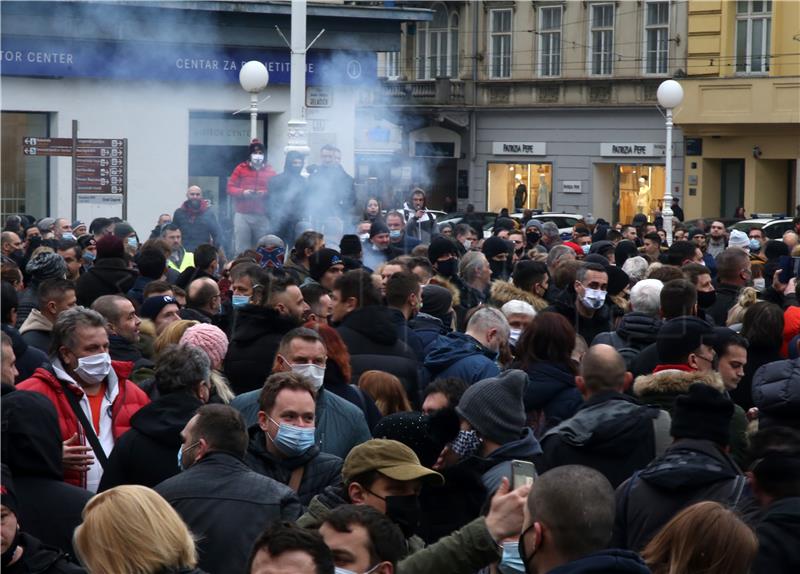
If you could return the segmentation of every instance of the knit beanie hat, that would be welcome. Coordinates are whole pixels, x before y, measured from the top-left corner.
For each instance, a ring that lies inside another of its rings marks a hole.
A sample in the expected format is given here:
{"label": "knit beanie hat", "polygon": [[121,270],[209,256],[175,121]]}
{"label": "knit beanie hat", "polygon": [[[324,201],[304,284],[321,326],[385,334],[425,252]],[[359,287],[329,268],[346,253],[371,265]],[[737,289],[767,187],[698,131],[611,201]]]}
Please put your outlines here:
{"label": "knit beanie hat", "polygon": [[453,301],[452,293],[446,288],[438,285],[429,284],[423,287],[422,294],[422,305],[421,312],[437,318],[444,322],[450,311]]}
{"label": "knit beanie hat", "polygon": [[385,222],[381,219],[376,219],[372,224],[369,233],[370,239],[376,235],[380,234],[389,233],[389,229]]}
{"label": "knit beanie hat", "polygon": [[114,228],[114,235],[120,238],[124,238],[136,232],[133,227],[133,226],[128,223],[123,221],[124,222],[117,223]]}
{"label": "knit beanie hat", "polygon": [[721,393],[715,389],[703,383],[694,383],[689,388],[687,394],[680,395],[676,398],[673,411],[670,434],[674,439],[687,438],[709,440],[721,446],[728,446],[730,436],[730,423],[734,410],[734,404]]}
{"label": "knit beanie hat", "polygon": [[584,254],[582,248],[577,244],[571,241],[566,241],[562,243],[571,249],[575,252],[577,256],[583,256]]}
{"label": "knit beanie hat", "polygon": [[486,239],[483,244],[482,250],[486,258],[490,260],[495,256],[505,253],[510,253],[512,245],[511,243],[497,236],[493,236]]}
{"label": "knit beanie hat", "polygon": [[729,247],[736,247],[748,250],[749,244],[749,240],[748,236],[744,232],[737,230],[733,230],[730,235],[729,242]]}
{"label": "knit beanie hat", "polygon": [[395,440],[404,444],[413,450],[423,466],[432,467],[445,446],[456,438],[459,430],[459,419],[453,409],[442,409],[427,415],[417,412],[399,412],[384,417],[378,422],[373,430],[373,437],[377,438]]}
{"label": "knit beanie hat", "polygon": [[221,365],[226,355],[228,347],[228,340],[224,332],[219,328],[211,324],[199,323],[188,328],[180,339],[180,343],[200,348],[207,354],[211,363],[212,367]]}
{"label": "knit beanie hat", "polygon": [[97,254],[96,259],[98,260],[106,258],[123,258],[125,253],[124,246],[122,239],[114,235],[106,235],[97,240]]}
{"label": "knit beanie hat", "polygon": [[34,282],[39,282],[54,278],[64,278],[67,272],[67,267],[66,263],[62,257],[55,253],[42,251],[27,263],[25,270]]}
{"label": "knit beanie hat", "polygon": [[530,219],[525,225],[525,229],[526,231],[530,229],[531,228],[536,228],[539,232],[541,235],[543,232],[543,226],[542,222],[536,219]]}
{"label": "knit beanie hat", "polygon": [[629,285],[630,279],[626,272],[617,266],[608,265],[606,269],[608,277],[608,284],[607,288],[608,294],[614,296],[620,293]]}
{"label": "knit beanie hat", "polygon": [[764,253],[768,261],[776,260],[783,256],[788,256],[791,254],[787,244],[782,241],[776,240],[768,240],[765,246]]}
{"label": "knit beanie hat", "polygon": [[340,249],[343,257],[356,256],[362,253],[362,247],[361,242],[357,235],[353,234],[347,234],[342,236],[340,243]]}
{"label": "knit beanie hat", "polygon": [[523,403],[523,391],[528,379],[526,373],[520,370],[509,370],[495,377],[476,382],[466,390],[455,411],[472,426],[483,437],[502,445],[519,439],[526,424],[526,415]]}
{"label": "knit beanie hat", "polygon": [[700,228],[699,227],[695,227],[690,229],[686,237],[690,240],[694,238],[696,236],[700,236],[700,235],[704,236],[706,235],[704,231]]}
{"label": "knit beanie hat", "polygon": [[701,344],[714,345],[716,341],[713,327],[707,322],[697,317],[691,316],[680,316],[664,322],[656,337],[656,346],[660,364],[678,364],[685,360],[685,357],[699,348]]}
{"label": "knit beanie hat", "polygon": [[139,315],[150,320],[154,320],[165,306],[171,304],[178,305],[177,301],[172,296],[166,295],[160,295],[147,298],[142,305],[140,309]]}
{"label": "knit beanie hat", "polygon": [[252,139],[249,145],[249,152],[250,154],[255,153],[256,150],[260,150],[263,154],[264,150],[264,145],[259,139],[255,138],[253,139]]}
{"label": "knit beanie hat", "polygon": [[432,239],[428,249],[428,255],[429,261],[434,265],[442,255],[452,254],[457,257],[459,256],[459,252],[455,244],[452,240],[442,236],[437,236]]}
{"label": "knit beanie hat", "polygon": [[607,253],[614,252],[616,247],[611,241],[605,240],[599,240],[591,244],[589,253],[594,254],[596,253],[605,257]]}
{"label": "knit beanie hat", "polygon": [[41,233],[47,233],[54,230],[55,222],[55,218],[46,217],[41,219],[37,223],[37,227]]}
{"label": "knit beanie hat", "polygon": [[310,277],[316,281],[319,281],[327,270],[331,267],[338,264],[344,264],[341,255],[336,249],[324,248],[317,251],[310,257],[309,264]]}

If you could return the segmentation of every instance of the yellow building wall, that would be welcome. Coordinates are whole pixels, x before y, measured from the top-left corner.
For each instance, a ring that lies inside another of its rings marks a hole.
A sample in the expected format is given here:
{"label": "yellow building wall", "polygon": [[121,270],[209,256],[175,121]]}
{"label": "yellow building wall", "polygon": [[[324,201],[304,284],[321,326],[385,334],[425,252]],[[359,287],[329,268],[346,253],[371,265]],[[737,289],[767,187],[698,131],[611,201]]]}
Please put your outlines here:
{"label": "yellow building wall", "polygon": [[796,0],[784,0],[782,1],[773,1],[772,42],[772,54],[775,55],[771,62],[770,76],[800,76],[800,43],[797,35],[800,30],[800,3]]}

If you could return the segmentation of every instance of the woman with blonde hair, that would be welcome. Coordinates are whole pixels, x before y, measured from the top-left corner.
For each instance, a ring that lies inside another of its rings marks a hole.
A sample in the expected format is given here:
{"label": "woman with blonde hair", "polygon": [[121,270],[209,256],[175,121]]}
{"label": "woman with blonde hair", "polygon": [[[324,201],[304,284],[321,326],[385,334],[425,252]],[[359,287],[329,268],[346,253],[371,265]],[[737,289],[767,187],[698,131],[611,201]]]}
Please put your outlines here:
{"label": "woman with blonde hair", "polygon": [[74,547],[81,562],[90,574],[161,574],[166,572],[185,574],[203,574],[197,567],[197,555],[193,536],[176,511],[156,492],[146,487],[137,485],[123,485],[98,494],[89,501],[83,511],[83,523],[75,530]]}
{"label": "woman with blonde hair", "polygon": [[717,502],[705,501],[693,505],[678,513],[650,542],[640,554],[654,574],[747,574],[758,550],[758,540],[753,531],[733,512]]}
{"label": "woman with blonde hair", "polygon": [[199,325],[199,321],[193,320],[184,320],[182,319],[169,324],[157,337],[153,346],[154,355],[154,359],[157,359],[158,355],[165,349],[171,345],[178,344],[187,329],[195,325]]}
{"label": "woman with blonde hair", "polygon": [[375,402],[383,417],[399,412],[407,412],[412,410],[405,390],[399,379],[395,376],[385,372],[376,370],[371,370],[363,373],[358,382],[358,387],[369,395]]}
{"label": "woman with blonde hair", "polygon": [[744,287],[741,291],[734,306],[729,310],[726,321],[726,326],[737,332],[741,331],[743,318],[746,310],[753,305],[758,302],[758,291],[752,287]]}

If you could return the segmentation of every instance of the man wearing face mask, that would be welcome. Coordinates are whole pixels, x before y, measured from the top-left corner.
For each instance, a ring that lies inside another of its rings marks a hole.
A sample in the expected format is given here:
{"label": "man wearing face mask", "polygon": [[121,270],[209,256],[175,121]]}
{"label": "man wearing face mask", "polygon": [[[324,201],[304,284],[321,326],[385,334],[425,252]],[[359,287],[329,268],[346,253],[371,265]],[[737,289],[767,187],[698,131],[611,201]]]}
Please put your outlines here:
{"label": "man wearing face mask", "polygon": [[421,244],[420,240],[407,234],[405,230],[405,226],[402,214],[397,211],[390,211],[385,218],[386,224],[389,229],[390,245],[395,248],[403,254],[408,255],[417,246]]}
{"label": "man wearing face mask", "polygon": [[[323,387],[328,359],[326,347],[321,337],[316,331],[302,327],[290,331],[281,341],[276,358],[272,366],[272,372],[293,372],[310,379],[316,394],[315,427],[316,442],[321,451],[343,458],[354,446],[370,439],[370,432],[364,415],[360,408]],[[241,394],[230,403],[241,412],[250,427],[258,422],[259,403],[261,388]]]}
{"label": "man wearing face mask", "polygon": [[216,217],[210,210],[210,202],[202,198],[202,189],[198,186],[194,185],[189,187],[186,193],[187,198],[180,207],[175,210],[172,221],[181,230],[183,246],[192,253],[200,245],[209,243],[219,247],[221,243],[222,234]]}
{"label": "man wearing face mask", "polygon": [[600,333],[613,330],[611,313],[606,302],[606,296],[608,288],[608,273],[602,265],[595,263],[585,263],[577,270],[575,283],[566,289],[546,311],[550,311],[560,313],[574,326],[576,331],[590,345],[596,335]]}
{"label": "man wearing face mask", "polygon": [[615,516],[615,504],[614,491],[606,478],[596,470],[577,465],[567,465],[552,469],[540,476],[528,497],[523,530],[518,543],[519,560],[517,570],[526,574],[603,572],[609,574],[648,574],[650,570],[635,552],[608,548]]}
{"label": "man wearing face mask", "polygon": [[403,254],[398,248],[394,247],[391,243],[390,231],[386,223],[381,220],[377,220],[370,226],[369,236],[369,240],[363,243],[363,264],[370,269],[377,269],[382,264]]}
{"label": "man wearing face mask", "polygon": [[310,308],[305,302],[299,287],[287,276],[274,278],[266,288],[266,293],[238,309],[234,323],[233,331],[225,362],[225,369],[235,393],[239,394],[260,388],[269,372],[281,340],[288,332],[302,324],[304,315]]}
{"label": "man wearing face mask", "polygon": [[247,427],[239,412],[229,405],[210,404],[200,407],[181,432],[181,444],[177,452],[176,464],[180,466],[181,472],[157,485],[154,489],[175,509],[193,533],[198,536],[199,569],[211,573],[244,572],[250,550],[266,524],[284,520],[295,521],[303,509],[296,495],[289,487],[251,470],[244,461],[248,443]]}
{"label": "man wearing face mask", "polygon": [[467,252],[477,247],[478,241],[476,232],[471,226],[466,223],[459,223],[455,228],[454,235],[456,239],[458,250],[462,256]]}
{"label": "man wearing face mask", "polygon": [[335,574],[394,574],[397,570],[397,565],[404,555],[405,541],[400,530],[388,517],[367,505],[344,505],[333,510],[320,528],[320,533],[333,553],[336,566]]}
{"label": "man wearing face mask", "polygon": [[127,379],[129,363],[113,363],[108,353],[109,343],[105,319],[97,312],[79,306],[62,312],[53,328],[51,361],[52,370],[39,367],[30,378],[16,386],[19,390],[39,392],[52,401],[58,413],[64,446],[64,476],[66,481],[94,492],[98,487],[104,467],[117,439],[130,428],[130,418],[149,401],[145,393]]}
{"label": "man wearing face mask", "polygon": [[509,241],[496,236],[485,239],[482,249],[483,253],[488,261],[491,272],[491,280],[507,280],[511,274],[513,264],[512,260],[513,248],[513,244]]}
{"label": "man wearing face mask", "polygon": [[235,212],[234,219],[235,251],[239,253],[255,245],[260,237],[270,232],[270,223],[267,216],[267,198],[269,181],[277,174],[274,170],[266,161],[264,145],[257,139],[253,139],[249,146],[249,159],[236,166],[228,181],[227,192],[233,199]]}
{"label": "man wearing face mask", "polygon": [[289,371],[270,375],[260,393],[259,402],[258,423],[248,429],[250,439],[245,461],[253,470],[289,486],[298,496],[303,505],[307,506],[315,495],[323,491],[326,487],[338,484],[341,478],[342,459],[333,455],[322,453],[316,443],[315,435],[316,391],[310,379],[296,372]]}

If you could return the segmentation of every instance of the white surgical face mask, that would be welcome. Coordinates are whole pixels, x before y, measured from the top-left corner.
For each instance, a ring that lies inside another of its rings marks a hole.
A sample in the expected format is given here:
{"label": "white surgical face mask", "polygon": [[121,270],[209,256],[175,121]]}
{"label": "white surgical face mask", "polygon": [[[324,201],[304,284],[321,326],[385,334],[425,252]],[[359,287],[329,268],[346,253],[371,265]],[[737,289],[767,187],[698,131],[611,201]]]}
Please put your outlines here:
{"label": "white surgical face mask", "polygon": [[299,364],[301,365],[290,364],[292,371],[301,375],[308,377],[311,381],[316,392],[323,386],[325,372],[325,368],[314,364]]}
{"label": "white surgical face mask", "polygon": [[518,341],[522,331],[521,329],[517,329],[511,328],[510,331],[509,338],[509,342],[512,346],[516,345]]}
{"label": "white surgical face mask", "polygon": [[111,367],[111,359],[108,353],[101,353],[90,356],[78,358],[78,367],[74,370],[83,380],[96,384],[104,380],[110,371]]}
{"label": "white surgical face mask", "polygon": [[462,241],[462,243],[463,247],[468,251],[471,249],[472,245],[472,240],[468,239],[466,239]]}
{"label": "white surgical face mask", "polygon": [[756,290],[760,292],[764,290],[766,285],[765,278],[754,278],[753,281],[753,286]]}
{"label": "white surgical face mask", "polygon": [[597,310],[603,306],[607,294],[606,291],[595,289],[586,288],[584,297],[582,299],[583,303],[589,308]]}
{"label": "white surgical face mask", "polygon": [[254,163],[262,163],[264,160],[264,155],[262,154],[251,154],[251,161]]}
{"label": "white surgical face mask", "polygon": [[359,234],[359,239],[362,241],[367,241],[369,238],[369,233],[361,233],[363,234]]}

